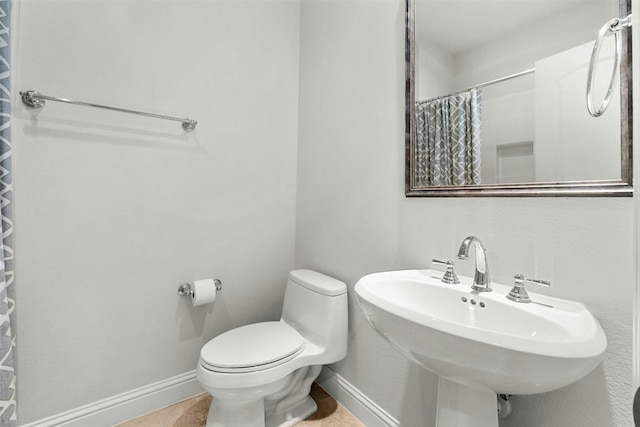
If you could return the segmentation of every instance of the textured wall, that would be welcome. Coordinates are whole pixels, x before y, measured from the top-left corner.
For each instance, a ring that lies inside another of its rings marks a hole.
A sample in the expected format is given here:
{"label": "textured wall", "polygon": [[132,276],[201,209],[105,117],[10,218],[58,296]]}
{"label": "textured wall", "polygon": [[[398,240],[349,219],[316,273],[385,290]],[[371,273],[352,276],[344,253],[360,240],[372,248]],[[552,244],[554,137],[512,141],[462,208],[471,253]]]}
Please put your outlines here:
{"label": "textured wall", "polygon": [[610,0],[596,0],[574,5],[573,7],[558,11],[548,18],[521,28],[507,37],[501,37],[459,54],[456,59],[457,84],[463,88],[501,76],[519,72],[534,67],[531,58],[543,58],[588,42],[595,39],[597,32],[603,24],[617,13],[616,1]]}
{"label": "textured wall", "polygon": [[[22,424],[194,370],[200,349],[207,340],[233,326],[278,317],[287,273],[293,267],[294,253],[299,30],[299,2],[286,1],[95,1],[23,0],[13,26],[17,26],[17,90],[36,89],[46,94],[173,115],[189,115],[200,121],[195,133],[183,133],[180,124],[50,102],[35,120],[18,101],[15,106],[15,196],[19,347],[18,351],[19,417]],[[213,276],[223,279],[224,288],[215,306],[192,308],[175,291],[183,281]]]}
{"label": "textured wall", "polygon": [[[403,0],[337,1],[304,0],[301,17],[298,2],[178,1],[141,2],[21,0],[17,24],[17,88],[171,114],[190,114],[201,122],[196,133],[185,136],[177,124],[51,103],[34,121],[19,103],[15,105],[16,232],[19,348],[18,355],[20,415],[22,424],[194,369],[202,343],[232,326],[278,316],[286,272],[293,266],[294,225],[297,220],[296,266],[314,268],[346,281],[351,289],[360,276],[375,271],[428,266],[431,257],[451,258],[462,238],[476,233],[487,246],[494,280],[507,283],[515,271],[553,281],[549,294],[584,301],[599,318],[609,337],[609,347],[603,364],[581,382],[554,393],[514,398],[514,413],[502,423],[506,427],[626,427],[631,425],[631,333],[635,254],[633,199],[407,199],[403,196],[404,134]],[[408,426],[434,425],[437,377],[408,362],[370,329],[351,295],[349,356],[333,368]],[[223,279],[225,288],[215,307],[190,308],[174,294],[180,281],[215,275]],[[298,75],[300,79],[299,147],[296,151]],[[469,276],[471,264],[458,263],[460,272]],[[296,205],[296,154],[299,180]]]}
{"label": "textured wall", "polygon": [[[296,266],[314,268],[348,282],[350,290],[350,332],[349,355],[333,368],[407,426],[434,426],[437,377],[408,362],[372,331],[358,308],[352,290],[357,279],[366,273],[395,269],[428,267],[432,258],[452,258],[463,238],[470,234],[478,235],[486,245],[493,280],[509,283],[514,273],[552,280],[553,288],[541,292],[584,302],[600,320],[610,341],[603,363],[585,379],[561,390],[537,396],[514,397],[514,413],[500,425],[517,427],[631,427],[632,338],[635,250],[634,199],[558,198],[406,199],[403,194],[404,160],[404,103],[403,26],[404,2],[399,0],[326,2],[309,0],[302,2],[301,47]],[[458,262],[459,271],[468,277],[472,272],[472,263]]]}

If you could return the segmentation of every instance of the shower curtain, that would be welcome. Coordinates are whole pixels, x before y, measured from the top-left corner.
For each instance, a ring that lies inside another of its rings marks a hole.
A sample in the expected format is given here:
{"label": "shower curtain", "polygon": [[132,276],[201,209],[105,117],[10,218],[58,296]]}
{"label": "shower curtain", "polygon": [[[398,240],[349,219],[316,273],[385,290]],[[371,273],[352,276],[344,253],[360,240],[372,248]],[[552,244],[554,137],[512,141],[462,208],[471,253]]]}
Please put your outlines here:
{"label": "shower curtain", "polygon": [[449,96],[416,103],[417,142],[415,152],[415,186],[440,186],[480,184],[480,144],[481,122],[481,91],[475,88],[464,92]]}
{"label": "shower curtain", "polygon": [[16,404],[16,381],[14,369],[14,362],[15,336],[12,332],[12,323],[14,326],[15,290],[13,264],[13,252],[12,191],[11,143],[10,139],[11,121],[10,64],[10,0],[0,0],[0,232],[2,236],[0,255],[0,426],[7,427],[17,427]]}

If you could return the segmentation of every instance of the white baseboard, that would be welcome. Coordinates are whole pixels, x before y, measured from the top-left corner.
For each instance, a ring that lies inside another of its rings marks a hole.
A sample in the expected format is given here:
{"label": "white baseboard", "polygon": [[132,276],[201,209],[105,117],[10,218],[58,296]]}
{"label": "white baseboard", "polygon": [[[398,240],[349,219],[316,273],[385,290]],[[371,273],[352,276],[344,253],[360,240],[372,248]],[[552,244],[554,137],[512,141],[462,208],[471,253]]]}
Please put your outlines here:
{"label": "white baseboard", "polygon": [[340,403],[367,427],[401,427],[400,422],[393,417],[378,405],[361,392],[349,382],[329,368],[325,366],[317,380],[318,384],[329,394]]}
{"label": "white baseboard", "polygon": [[[21,424],[20,427],[75,427],[98,426],[102,427],[113,426],[194,396],[203,392],[197,380],[195,370],[183,374],[86,405],[27,424]],[[341,376],[325,366],[317,381],[322,388],[339,402],[357,418],[368,427],[401,427],[400,422],[390,415],[383,409]]]}
{"label": "white baseboard", "polygon": [[196,378],[195,370],[136,389],[68,411],[27,424],[21,424],[20,427],[75,427],[98,426],[102,427],[113,426],[194,396],[203,392]]}

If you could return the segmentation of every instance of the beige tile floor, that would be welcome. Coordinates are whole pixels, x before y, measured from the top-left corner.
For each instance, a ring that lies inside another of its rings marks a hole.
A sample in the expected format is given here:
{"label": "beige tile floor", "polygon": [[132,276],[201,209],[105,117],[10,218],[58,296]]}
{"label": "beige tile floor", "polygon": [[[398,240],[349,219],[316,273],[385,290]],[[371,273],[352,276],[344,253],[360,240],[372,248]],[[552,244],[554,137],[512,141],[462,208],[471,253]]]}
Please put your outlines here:
{"label": "beige tile floor", "polygon": [[[212,397],[205,393],[184,401],[122,424],[118,427],[204,427],[211,398]],[[311,391],[311,395],[318,405],[318,411],[296,426],[298,427],[366,427],[320,387],[314,383]]]}

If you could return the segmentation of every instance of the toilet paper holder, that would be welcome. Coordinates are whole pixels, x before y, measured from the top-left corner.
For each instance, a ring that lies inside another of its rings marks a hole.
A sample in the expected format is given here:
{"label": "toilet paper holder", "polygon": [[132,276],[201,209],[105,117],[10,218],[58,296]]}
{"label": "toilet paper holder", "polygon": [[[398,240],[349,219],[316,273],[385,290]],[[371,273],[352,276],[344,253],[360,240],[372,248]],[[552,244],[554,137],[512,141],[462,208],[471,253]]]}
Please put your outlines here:
{"label": "toilet paper holder", "polygon": [[[182,296],[192,296],[193,294],[193,290],[190,283],[185,283],[178,286],[178,294]],[[221,280],[217,279],[214,279],[214,283],[216,288],[216,291],[220,291],[222,288],[222,284]]]}

